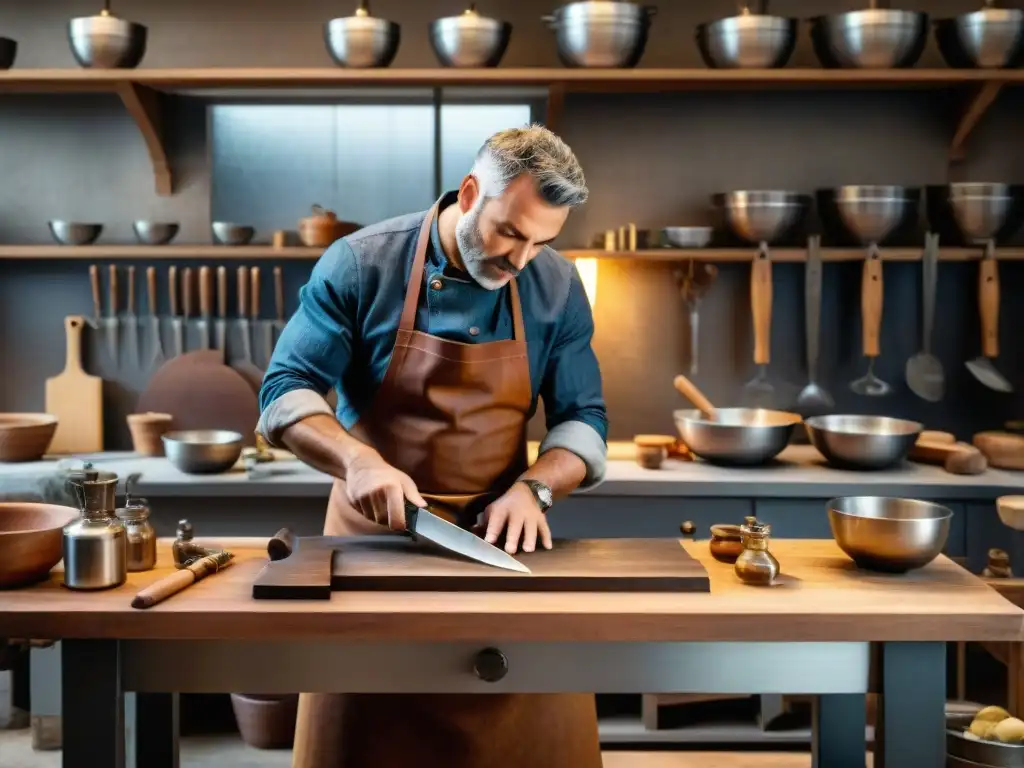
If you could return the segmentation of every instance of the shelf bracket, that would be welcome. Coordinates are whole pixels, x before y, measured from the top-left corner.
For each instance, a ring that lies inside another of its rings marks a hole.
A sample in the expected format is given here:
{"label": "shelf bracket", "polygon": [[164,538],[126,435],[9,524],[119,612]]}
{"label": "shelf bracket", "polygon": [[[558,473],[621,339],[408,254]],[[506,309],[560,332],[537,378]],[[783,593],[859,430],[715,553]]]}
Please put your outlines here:
{"label": "shelf bracket", "polygon": [[965,143],[980,121],[995,101],[1002,90],[1004,83],[1000,81],[988,81],[983,84],[973,95],[969,100],[957,127],[949,148],[949,159],[951,163],[962,162],[966,156]]}
{"label": "shelf bracket", "polygon": [[163,112],[160,94],[153,89],[130,82],[117,83],[117,92],[129,114],[136,124],[145,142],[153,168],[156,191],[159,196],[169,196],[173,194],[172,175],[164,145]]}

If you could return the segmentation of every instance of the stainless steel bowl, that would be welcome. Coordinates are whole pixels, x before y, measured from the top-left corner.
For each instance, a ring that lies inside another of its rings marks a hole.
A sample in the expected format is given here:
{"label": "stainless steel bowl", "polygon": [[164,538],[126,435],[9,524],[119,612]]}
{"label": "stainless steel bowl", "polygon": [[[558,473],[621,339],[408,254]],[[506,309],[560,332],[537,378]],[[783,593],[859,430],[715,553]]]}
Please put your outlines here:
{"label": "stainless steel bowl", "polygon": [[211,226],[213,236],[216,243],[224,245],[246,245],[253,239],[255,232],[254,227],[227,222],[213,222]]}
{"label": "stainless steel bowl", "polygon": [[92,244],[100,235],[103,229],[103,224],[73,222],[58,220],[48,222],[50,233],[57,242],[63,245],[79,246]]}
{"label": "stainless steel bowl", "polygon": [[400,26],[396,23],[371,16],[364,1],[352,16],[336,18],[329,21],[324,25],[324,37],[327,50],[335,64],[342,67],[357,68],[373,68],[389,66],[395,58],[400,42]]}
{"label": "stainless steel bowl", "polygon": [[809,196],[788,191],[768,190],[748,191],[744,190],[713,195],[713,204],[722,211],[727,226],[738,237],[750,243],[772,242],[797,223],[809,207]]}
{"label": "stainless steel bowl", "polygon": [[812,43],[819,60],[824,67],[880,69],[913,67],[920,58],[927,42],[928,16],[924,13],[903,10],[869,9],[819,17],[812,19],[811,30]]}
{"label": "stainless steel bowl", "polygon": [[832,200],[845,227],[864,244],[877,243],[881,242],[904,220],[908,207],[913,205],[919,199],[919,195],[911,195],[905,187],[890,185],[845,185],[835,189]]}
{"label": "stainless steel bowl", "polygon": [[179,471],[190,474],[212,474],[224,472],[232,468],[241,455],[243,444],[243,437],[240,433],[224,430],[187,430],[166,433],[162,437],[166,457]]}
{"label": "stainless steel bowl", "polygon": [[636,66],[642,57],[647,41],[651,18],[657,10],[653,7],[618,0],[583,0],[561,6],[552,15],[544,16],[543,21],[556,32],[558,57],[566,67],[593,67],[630,68]]}
{"label": "stainless steel bowl", "polygon": [[15,62],[18,44],[15,40],[4,37],[0,37],[0,70],[10,69]]}
{"label": "stainless steel bowl", "polygon": [[949,201],[957,228],[966,240],[973,242],[985,242],[994,237],[1006,221],[1014,202],[1014,197],[1011,185],[1002,183],[951,183],[949,187]]}
{"label": "stainless steel bowl", "polygon": [[168,222],[155,222],[143,220],[133,221],[133,231],[140,244],[161,245],[169,242],[178,234],[180,224]]}
{"label": "stainless steel bowl", "polygon": [[828,501],[828,514],[833,536],[837,544],[861,568],[883,572],[900,573],[925,566],[939,555],[946,543],[953,513],[949,508],[933,503],[909,499],[861,496],[836,498]]}
{"label": "stainless steel bowl", "polygon": [[805,420],[806,430],[810,441],[829,463],[844,468],[853,469],[876,470],[891,467],[903,461],[923,429],[923,425],[917,422],[886,417],[857,415],[829,415],[812,417]]}
{"label": "stainless steel bowl", "polygon": [[472,6],[460,15],[438,19],[430,24],[430,43],[437,58],[445,67],[494,67],[499,64],[507,48],[513,27],[508,22],[480,16]]}
{"label": "stainless steel bowl", "polygon": [[1024,62],[1024,10],[1016,9],[984,8],[980,10],[936,22],[935,35],[940,52],[948,65],[955,68],[1017,68]]}
{"label": "stainless steel bowl", "polygon": [[110,15],[106,10],[98,15],[71,19],[68,24],[68,37],[72,54],[80,67],[104,69],[137,67],[143,59],[146,49],[148,30],[146,26]]}
{"label": "stainless steel bowl", "polygon": [[797,19],[758,14],[745,13],[699,25],[696,34],[698,48],[705,63],[712,68],[780,68],[786,66],[795,48],[798,25]]}
{"label": "stainless steel bowl", "polygon": [[795,425],[802,420],[797,414],[771,410],[740,408],[716,408],[716,421],[709,420],[697,409],[676,410],[673,414],[677,429],[682,440],[693,453],[711,463],[736,466],[745,466],[763,464],[777,456],[788,444]]}
{"label": "stainless steel bowl", "polygon": [[706,247],[711,240],[713,229],[707,226],[683,226],[681,227],[666,227],[661,230],[660,237],[663,246],[675,248],[686,249]]}

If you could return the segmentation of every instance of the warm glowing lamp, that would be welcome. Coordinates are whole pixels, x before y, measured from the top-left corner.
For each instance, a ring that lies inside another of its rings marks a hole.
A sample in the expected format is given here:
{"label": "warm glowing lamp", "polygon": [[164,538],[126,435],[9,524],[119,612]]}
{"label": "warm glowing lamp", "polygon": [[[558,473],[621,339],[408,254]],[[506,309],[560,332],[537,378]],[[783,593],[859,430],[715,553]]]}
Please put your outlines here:
{"label": "warm glowing lamp", "polygon": [[590,305],[593,309],[596,304],[597,290],[598,262],[597,258],[588,257],[584,258],[576,258],[575,265],[582,281]]}

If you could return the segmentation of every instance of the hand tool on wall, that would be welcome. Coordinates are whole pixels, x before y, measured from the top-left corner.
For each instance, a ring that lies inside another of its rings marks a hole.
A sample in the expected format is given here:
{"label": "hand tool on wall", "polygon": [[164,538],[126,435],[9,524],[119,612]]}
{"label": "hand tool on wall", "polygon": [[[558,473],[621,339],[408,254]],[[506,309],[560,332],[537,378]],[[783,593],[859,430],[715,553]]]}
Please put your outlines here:
{"label": "hand tool on wall", "polygon": [[85,318],[80,316],[69,316],[64,319],[66,335],[66,359],[63,372],[45,381],[45,412],[57,417],[58,425],[48,450],[50,454],[89,453],[103,451],[102,379],[86,373],[82,366],[81,347],[82,330],[86,323]]}
{"label": "hand tool on wall", "polygon": [[271,355],[277,339],[284,328],[285,323],[284,316],[285,307],[284,302],[283,269],[279,266],[274,266],[275,319],[272,324],[270,350]]}
{"label": "hand tool on wall", "polygon": [[103,323],[102,310],[101,289],[99,273],[99,268],[96,264],[89,266],[89,273],[93,306],[93,328],[101,328]]}
{"label": "hand tool on wall", "polygon": [[237,268],[237,280],[238,324],[242,341],[244,361],[252,362],[252,352],[250,342],[248,311],[249,280],[247,267],[243,266]]}
{"label": "hand tool on wall", "polygon": [[876,358],[880,356],[880,345],[879,341],[883,308],[883,293],[882,262],[877,246],[871,244],[863,266],[861,291],[862,333],[863,355],[868,358],[868,369],[866,375],[851,383],[851,389],[858,394],[868,396],[885,396],[891,391],[890,385],[873,374],[873,368]]}
{"label": "hand tool on wall", "polygon": [[199,268],[200,317],[199,326],[201,341],[201,349],[206,350],[210,349],[211,318],[213,298],[212,274],[209,267],[204,266]]}
{"label": "hand tool on wall", "polygon": [[250,350],[254,349],[258,346],[257,335],[257,331],[259,327],[260,301],[260,294],[261,284],[259,267],[252,267],[250,270],[250,284],[251,288],[250,303],[251,331]]}
{"label": "hand tool on wall", "polygon": [[927,233],[922,262],[922,343],[921,350],[906,361],[905,375],[908,386],[919,397],[930,402],[940,402],[944,394],[944,372],[940,360],[931,353],[931,346],[938,274],[938,234]]}
{"label": "hand tool on wall", "polygon": [[136,278],[135,265],[127,267],[127,301],[126,310],[127,334],[129,342],[130,352],[134,360],[134,366],[137,368],[141,366],[142,352],[139,347],[140,339],[136,307],[135,286]]}
{"label": "hand tool on wall", "polygon": [[146,269],[147,297],[147,309],[149,317],[153,350],[152,365],[154,366],[164,359],[164,354],[157,306],[158,296],[157,298],[156,268],[151,266]]}
{"label": "hand tool on wall", "polygon": [[189,320],[193,313],[193,304],[195,291],[192,277],[193,273],[192,268],[186,267],[183,271],[182,281],[183,333],[185,340],[185,347],[188,348],[189,326]]}
{"label": "hand tool on wall", "polygon": [[120,321],[118,317],[118,284],[117,269],[116,265],[109,265],[109,297],[108,318],[105,320],[111,357],[116,368],[119,364],[119,337],[118,328]]}
{"label": "hand tool on wall", "polygon": [[994,241],[988,240],[985,253],[979,265],[979,277],[978,296],[981,319],[982,337],[982,354],[974,359],[966,362],[967,367],[977,380],[991,389],[1002,392],[1012,392],[1013,388],[1009,381],[996,369],[992,361],[999,353],[999,341],[998,334],[1000,299],[1000,286],[997,263],[995,257]]}
{"label": "hand tool on wall", "polygon": [[767,246],[760,248],[751,265],[751,281],[750,285],[754,340],[754,362],[758,367],[758,372],[744,387],[747,396],[756,406],[766,406],[775,390],[767,378],[767,371],[770,360],[770,342],[772,307],[772,269]]}
{"label": "hand tool on wall", "polygon": [[183,339],[183,330],[180,317],[178,314],[178,297],[177,268],[171,265],[168,270],[169,309],[174,336],[175,350],[175,355],[182,355],[184,346]]}
{"label": "hand tool on wall", "polygon": [[807,262],[805,268],[805,323],[808,382],[798,395],[797,406],[801,415],[808,416],[827,414],[834,406],[834,401],[825,388],[818,384],[818,364],[820,348],[820,322],[823,266],[822,264],[819,235],[813,235],[808,239]]}
{"label": "hand tool on wall", "polygon": [[226,328],[227,306],[227,272],[226,267],[222,266],[217,268],[217,296],[216,347],[226,354]]}

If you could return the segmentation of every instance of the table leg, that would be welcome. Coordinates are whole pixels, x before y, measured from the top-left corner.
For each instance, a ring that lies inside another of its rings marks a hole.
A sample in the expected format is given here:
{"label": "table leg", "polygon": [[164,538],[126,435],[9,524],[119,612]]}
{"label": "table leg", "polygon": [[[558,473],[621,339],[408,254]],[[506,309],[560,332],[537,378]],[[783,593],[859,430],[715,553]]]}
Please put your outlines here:
{"label": "table leg", "polygon": [[866,698],[864,694],[832,694],[818,696],[814,702],[812,726],[812,768],[866,768]]}
{"label": "table leg", "polygon": [[942,768],[945,764],[945,722],[944,711],[947,691],[946,670],[946,644],[941,642],[887,642],[882,645],[880,703],[875,739],[874,768],[901,768],[912,765],[916,768]]}
{"label": "table leg", "polygon": [[125,717],[127,737],[126,765],[130,768],[179,768],[180,761],[179,748],[179,695],[175,693],[126,693],[125,698]]}
{"label": "table leg", "polygon": [[101,766],[112,768],[125,768],[124,714],[117,640],[64,640],[62,644],[62,684],[63,745],[62,764],[65,768],[81,768],[85,766]]}

